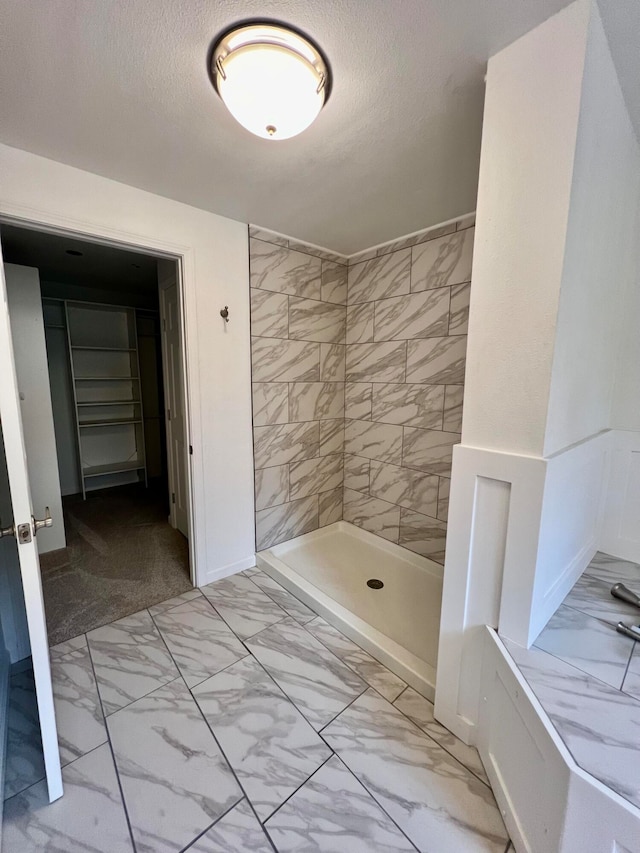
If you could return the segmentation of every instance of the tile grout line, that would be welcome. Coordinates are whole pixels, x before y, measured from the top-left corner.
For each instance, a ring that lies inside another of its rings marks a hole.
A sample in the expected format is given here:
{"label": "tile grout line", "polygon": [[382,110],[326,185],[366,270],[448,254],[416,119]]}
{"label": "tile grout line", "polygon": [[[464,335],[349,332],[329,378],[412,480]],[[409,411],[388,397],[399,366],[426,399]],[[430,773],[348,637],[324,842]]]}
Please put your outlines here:
{"label": "tile grout line", "polygon": [[[280,686],[275,678],[265,665],[249,650],[251,655],[257,662],[268,676],[271,679],[278,689],[305,720],[319,737],[322,730],[317,730],[311,720],[309,720],[305,712],[292,700],[281,686]],[[348,707],[367,690],[368,686],[363,679],[363,683],[366,685],[364,690],[362,691],[352,700],[349,703],[346,707]],[[334,656],[339,663],[342,663],[333,653],[328,650],[327,651]],[[304,629],[304,626],[299,625],[298,627]],[[338,715],[328,722],[332,722]],[[330,723],[327,723],[322,727],[324,728]],[[347,710],[344,707],[342,710]],[[280,624],[279,622],[274,624]],[[271,625],[266,627],[272,627]],[[342,714],[342,711],[338,712]],[[267,630],[266,628],[262,630]],[[345,664],[342,665],[346,666]]]}
{"label": "tile grout line", "polygon": [[202,832],[186,846],[180,849],[179,853],[186,853],[190,849],[224,818],[232,812],[236,807],[242,803],[245,798],[245,796],[235,803],[222,814]]}
{"label": "tile grout line", "polygon": [[[395,704],[401,696],[399,696],[391,703],[396,710],[419,730],[437,745],[441,749],[451,757],[458,764],[464,768],[467,772],[473,776],[480,782],[491,790],[493,795],[493,790],[490,783],[479,776],[476,771],[467,766],[463,761],[451,752],[418,724],[413,720],[400,708]],[[478,749],[476,747],[465,743],[461,741],[462,744],[468,748]],[[457,737],[455,735],[443,726],[448,733],[454,737]],[[424,697],[423,698],[432,705],[434,704]],[[434,717],[434,721],[439,725],[438,721]],[[407,689],[409,689],[411,685],[407,685]]]}
{"label": "tile grout line", "polygon": [[[191,690],[187,688],[191,697],[195,704],[225,762],[249,806],[256,820],[266,836],[263,824],[258,815],[244,787],[240,781],[233,767],[213,730],[211,725]],[[278,853],[270,837],[266,837],[276,853]],[[238,805],[241,799],[233,805]]]}
{"label": "tile grout line", "polygon": [[324,761],[308,776],[306,780],[296,787],[294,791],[286,797],[286,799],[275,808],[264,821],[263,826],[268,831],[266,823],[277,814],[280,809],[300,791],[332,758],[337,757],[337,754],[321,739],[323,743],[330,751],[330,753]]}
{"label": "tile grout line", "polygon": [[[346,763],[337,752],[334,753],[342,765],[347,771],[366,792],[372,800],[393,825],[397,828],[400,833],[411,845],[415,850],[419,850],[412,840],[391,816],[366,785]],[[330,748],[329,744],[326,745]]]}
{"label": "tile grout line", "polygon": [[354,672],[363,682],[367,684],[367,688],[373,690],[384,699],[389,700],[373,685],[357,671],[354,666],[338,656],[324,641],[308,630],[307,626],[317,618],[323,619],[329,625],[337,631],[347,640],[355,645],[357,649],[368,655],[386,671],[403,682],[404,686],[398,695],[391,703],[392,704],[403,694],[409,685],[401,678],[394,673],[367,651],[344,635],[336,628],[318,613],[315,618],[301,626],[313,637],[324,646],[324,648],[336,657],[342,663]]}
{"label": "tile grout line", "polygon": [[103,721],[108,745],[121,798],[122,806],[131,840],[133,851],[138,851],[133,832],[132,825],[127,806],[120,774],[115,756],[115,751],[111,739],[103,704],[102,697],[99,690],[97,675],[88,638],[85,636],[94,679],[101,709],[103,713]]}

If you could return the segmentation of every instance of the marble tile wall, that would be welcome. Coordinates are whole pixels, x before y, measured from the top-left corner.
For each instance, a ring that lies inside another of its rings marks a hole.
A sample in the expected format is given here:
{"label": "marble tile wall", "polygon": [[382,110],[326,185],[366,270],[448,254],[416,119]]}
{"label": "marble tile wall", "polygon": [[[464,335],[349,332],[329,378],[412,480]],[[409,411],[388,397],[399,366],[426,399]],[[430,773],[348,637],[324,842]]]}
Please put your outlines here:
{"label": "marble tile wall", "polygon": [[474,225],[474,217],[465,218],[394,242],[349,259],[347,293],[345,382],[344,519],[435,561],[444,562],[452,447],[460,440]]}
{"label": "marble tile wall", "polygon": [[342,519],[347,279],[346,258],[251,226],[250,231],[250,263],[253,409],[256,515],[256,543],[257,551]]}
{"label": "marble tile wall", "polygon": [[474,219],[470,216],[396,241],[347,259],[251,226],[250,253],[253,405],[257,550],[262,549],[343,519],[441,563],[444,558],[452,448],[460,439]]}

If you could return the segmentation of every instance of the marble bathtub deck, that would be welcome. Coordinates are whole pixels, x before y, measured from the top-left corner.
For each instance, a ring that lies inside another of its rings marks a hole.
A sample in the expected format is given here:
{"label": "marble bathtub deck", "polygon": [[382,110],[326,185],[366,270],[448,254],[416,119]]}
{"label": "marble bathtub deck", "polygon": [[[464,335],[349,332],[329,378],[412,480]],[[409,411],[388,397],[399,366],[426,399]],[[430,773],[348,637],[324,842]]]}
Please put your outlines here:
{"label": "marble bathtub deck", "polygon": [[640,809],[640,644],[616,632],[615,627],[619,620],[636,625],[640,622],[640,610],[610,596],[610,586],[619,581],[640,594],[640,565],[598,553],[531,648],[527,650],[507,640],[503,642],[578,765],[635,806]]}
{"label": "marble bathtub deck", "polygon": [[16,702],[11,773],[3,819],[3,853],[40,851],[165,853],[188,850],[194,853],[317,851],[368,853],[417,850],[432,853],[505,853],[510,843],[477,753],[435,722],[432,705],[267,576],[254,569],[190,592],[52,648],[51,655],[65,796],[49,806],[33,734],[27,676]]}

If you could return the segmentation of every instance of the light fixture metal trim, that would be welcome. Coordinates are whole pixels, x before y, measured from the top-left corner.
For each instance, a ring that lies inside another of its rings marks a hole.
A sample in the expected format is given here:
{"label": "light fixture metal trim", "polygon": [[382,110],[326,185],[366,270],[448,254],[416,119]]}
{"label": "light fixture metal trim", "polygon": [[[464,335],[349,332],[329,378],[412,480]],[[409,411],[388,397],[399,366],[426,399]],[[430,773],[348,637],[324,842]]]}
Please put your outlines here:
{"label": "light fixture metal trim", "polygon": [[222,34],[214,44],[210,66],[212,81],[217,92],[235,119],[253,133],[267,139],[285,139],[297,135],[312,123],[326,103],[331,90],[331,75],[328,63],[321,51],[309,38],[289,27],[271,22],[254,21],[236,26]]}

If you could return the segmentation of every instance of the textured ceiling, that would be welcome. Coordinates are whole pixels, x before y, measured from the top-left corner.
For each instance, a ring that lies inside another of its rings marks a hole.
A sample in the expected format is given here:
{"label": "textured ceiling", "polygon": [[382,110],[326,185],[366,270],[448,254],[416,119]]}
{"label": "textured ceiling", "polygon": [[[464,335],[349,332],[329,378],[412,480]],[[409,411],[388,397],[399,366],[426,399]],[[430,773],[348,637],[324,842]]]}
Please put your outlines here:
{"label": "textured ceiling", "polygon": [[[350,253],[473,210],[475,204],[483,99],[483,76],[487,58],[567,4],[565,0],[219,0],[2,0],[0,7],[0,141],[245,222],[252,222],[340,252]],[[300,137],[275,143],[253,137],[234,122],[214,93],[207,74],[206,55],[214,35],[236,21],[255,17],[279,19],[308,32],[327,53],[335,76],[332,96],[316,123]],[[637,46],[640,33],[640,0],[602,0],[603,17],[636,126],[640,129],[640,95]]]}

